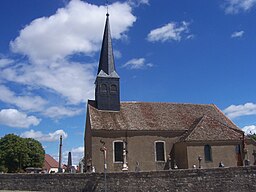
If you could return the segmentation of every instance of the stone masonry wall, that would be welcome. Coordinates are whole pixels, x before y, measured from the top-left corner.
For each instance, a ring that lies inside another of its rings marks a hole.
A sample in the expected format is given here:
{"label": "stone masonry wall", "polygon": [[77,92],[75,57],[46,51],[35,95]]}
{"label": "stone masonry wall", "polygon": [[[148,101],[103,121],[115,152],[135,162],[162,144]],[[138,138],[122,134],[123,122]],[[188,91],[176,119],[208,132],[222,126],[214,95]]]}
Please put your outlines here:
{"label": "stone masonry wall", "polygon": [[[249,192],[256,191],[256,166],[251,167],[220,168],[210,169],[201,169],[179,170],[148,172],[141,172],[137,173],[133,172],[123,173],[107,173],[107,191],[110,192],[183,192],[213,192]],[[76,192],[82,192],[86,191],[91,192],[97,192],[104,191],[104,173],[91,173],[89,174],[0,174],[0,190],[20,190],[33,191]]]}

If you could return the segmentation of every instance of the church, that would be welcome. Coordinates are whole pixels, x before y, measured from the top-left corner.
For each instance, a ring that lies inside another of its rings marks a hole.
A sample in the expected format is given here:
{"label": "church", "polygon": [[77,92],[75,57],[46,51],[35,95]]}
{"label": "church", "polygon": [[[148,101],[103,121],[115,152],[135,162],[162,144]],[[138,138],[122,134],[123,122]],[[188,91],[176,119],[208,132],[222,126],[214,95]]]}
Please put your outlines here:
{"label": "church", "polygon": [[239,128],[214,104],[165,103],[157,102],[124,102],[120,101],[120,78],[115,68],[114,58],[111,39],[109,19],[109,14],[107,13],[97,75],[95,83],[95,100],[89,100],[87,104],[87,109],[85,129],[85,147],[84,158],[86,171],[101,172],[106,171],[110,172],[131,171],[150,171],[176,169],[203,168],[243,166],[246,160],[253,162],[252,152],[255,148],[255,142],[250,142],[250,151],[245,151],[245,136],[243,131]]}

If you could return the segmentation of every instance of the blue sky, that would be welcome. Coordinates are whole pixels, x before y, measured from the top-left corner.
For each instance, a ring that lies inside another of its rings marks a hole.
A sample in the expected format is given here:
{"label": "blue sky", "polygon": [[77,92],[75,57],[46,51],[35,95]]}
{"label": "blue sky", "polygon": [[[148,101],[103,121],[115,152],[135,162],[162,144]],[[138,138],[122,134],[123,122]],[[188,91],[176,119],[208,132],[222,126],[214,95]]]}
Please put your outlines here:
{"label": "blue sky", "polygon": [[[214,103],[241,128],[247,132],[256,133],[256,88],[255,84],[256,38],[256,28],[255,24],[256,14],[256,0],[217,0],[211,1],[199,0],[195,1],[187,0],[139,0],[119,1],[109,0],[110,23],[117,71],[121,78],[121,101],[128,101],[198,103],[205,104]],[[94,82],[96,74],[106,13],[105,1],[101,0],[88,1],[76,0],[1,0],[0,6],[0,136],[10,133],[14,133],[23,137],[30,137],[40,140],[47,152],[56,158],[58,154],[58,140],[61,133],[63,137],[64,164],[67,159],[67,153],[71,150],[75,164],[83,155],[83,142],[86,106],[87,99],[94,99]]]}

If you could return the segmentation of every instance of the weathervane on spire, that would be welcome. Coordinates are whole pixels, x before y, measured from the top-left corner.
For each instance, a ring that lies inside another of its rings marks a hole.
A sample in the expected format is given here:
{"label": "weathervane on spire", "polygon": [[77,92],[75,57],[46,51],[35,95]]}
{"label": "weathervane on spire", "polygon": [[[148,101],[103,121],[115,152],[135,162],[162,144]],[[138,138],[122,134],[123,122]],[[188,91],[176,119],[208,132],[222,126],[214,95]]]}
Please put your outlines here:
{"label": "weathervane on spire", "polygon": [[107,12],[106,16],[108,17],[109,15],[108,8],[109,2],[110,1],[106,0],[106,4]]}

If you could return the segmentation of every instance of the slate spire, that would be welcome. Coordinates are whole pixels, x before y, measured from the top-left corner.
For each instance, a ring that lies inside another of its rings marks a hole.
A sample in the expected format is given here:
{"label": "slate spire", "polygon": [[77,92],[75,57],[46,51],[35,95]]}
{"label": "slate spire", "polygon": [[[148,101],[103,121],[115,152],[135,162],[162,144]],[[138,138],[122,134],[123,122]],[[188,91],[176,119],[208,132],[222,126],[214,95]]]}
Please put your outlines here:
{"label": "slate spire", "polygon": [[107,12],[106,16],[106,20],[103,38],[102,44],[100,57],[98,71],[97,75],[100,76],[104,76],[119,77],[116,72],[115,69],[114,57],[113,52],[111,35],[109,21],[109,15]]}
{"label": "slate spire", "polygon": [[106,16],[106,20],[103,38],[101,50],[97,75],[95,83],[96,84],[95,91],[95,97],[96,105],[97,109],[101,110],[114,111],[119,111],[120,109],[120,92],[119,77],[116,71],[113,52],[111,35],[110,30],[109,19],[109,15],[107,12]]}

